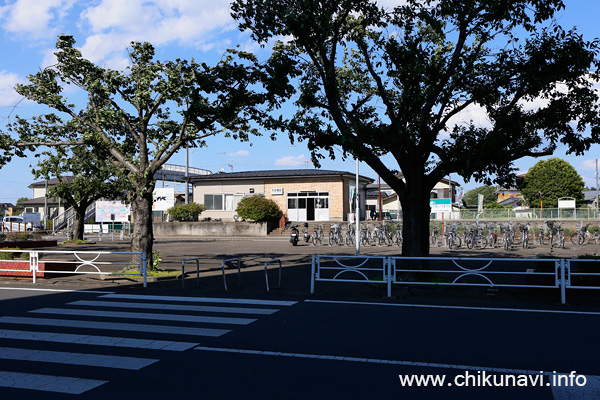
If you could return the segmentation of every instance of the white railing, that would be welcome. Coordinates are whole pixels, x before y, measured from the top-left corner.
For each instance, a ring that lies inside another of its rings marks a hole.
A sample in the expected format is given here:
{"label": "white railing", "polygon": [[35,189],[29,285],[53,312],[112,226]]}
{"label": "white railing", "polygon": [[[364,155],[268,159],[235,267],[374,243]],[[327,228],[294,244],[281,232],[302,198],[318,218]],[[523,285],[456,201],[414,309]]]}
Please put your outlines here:
{"label": "white railing", "polygon": [[[562,304],[566,304],[566,289],[579,289],[600,290],[600,269],[598,260],[532,259],[496,258],[396,257],[345,256],[327,255],[313,255],[311,278],[311,293],[314,293],[315,281],[368,283],[381,285],[387,287],[387,296],[391,297],[393,285],[475,286],[494,288],[506,287],[556,289],[560,291]],[[582,265],[588,265],[587,271]]]}
{"label": "white railing", "polygon": [[53,275],[64,274],[76,274],[114,276],[143,276],[143,286],[147,287],[146,253],[140,252],[117,252],[73,251],[45,251],[41,252],[26,250],[0,250],[0,256],[4,255],[0,261],[0,276],[14,276],[31,277],[35,284],[38,278],[47,274]]}

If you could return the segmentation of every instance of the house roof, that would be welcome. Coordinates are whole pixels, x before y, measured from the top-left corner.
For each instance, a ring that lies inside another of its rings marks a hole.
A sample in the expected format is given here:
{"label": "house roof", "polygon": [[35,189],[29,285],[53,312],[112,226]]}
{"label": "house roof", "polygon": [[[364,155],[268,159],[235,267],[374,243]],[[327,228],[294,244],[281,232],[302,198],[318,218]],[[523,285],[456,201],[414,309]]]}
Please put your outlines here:
{"label": "house roof", "polygon": [[[61,181],[57,178],[51,178],[53,179],[44,180],[30,184],[27,188],[41,187],[45,187],[46,185],[51,186],[56,185]],[[62,179],[62,180],[67,182],[68,183],[72,183],[76,177],[72,176],[64,176],[60,178]]]}
{"label": "house roof", "polygon": [[[42,205],[46,204],[46,200],[48,205],[52,205],[59,204],[59,199],[55,198],[38,197],[38,198],[31,199],[20,202],[20,205],[25,206]],[[62,203],[66,204],[63,200]]]}
{"label": "house roof", "polygon": [[[309,178],[339,177],[354,178],[356,174],[348,172],[330,170],[310,169],[293,169],[289,170],[273,170],[251,171],[233,172],[229,173],[225,172],[221,172],[209,175],[203,175],[190,177],[190,182],[229,180],[271,179]],[[364,182],[371,182],[374,180],[365,176],[359,175],[360,180]]]}

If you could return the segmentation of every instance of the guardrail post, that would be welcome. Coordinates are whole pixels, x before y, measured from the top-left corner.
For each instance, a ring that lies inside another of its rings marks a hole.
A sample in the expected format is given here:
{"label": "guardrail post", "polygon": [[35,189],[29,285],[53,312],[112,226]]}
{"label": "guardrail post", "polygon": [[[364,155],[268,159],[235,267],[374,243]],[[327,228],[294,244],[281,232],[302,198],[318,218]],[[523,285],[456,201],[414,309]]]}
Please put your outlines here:
{"label": "guardrail post", "polygon": [[278,262],[279,264],[279,283],[278,287],[282,287],[281,286],[282,264],[280,259],[271,259],[273,260],[266,261],[265,264],[265,272],[266,288],[267,292],[270,292],[269,285],[269,283],[267,269],[268,264],[272,262]]}
{"label": "guardrail post", "polygon": [[[560,274],[561,294],[561,303],[564,304],[566,303],[566,290],[565,269],[565,260],[561,258],[560,263]],[[566,262],[570,264],[570,260]]]}
{"label": "guardrail post", "polygon": [[140,254],[140,264],[141,262],[140,268],[143,272],[143,287],[146,288],[147,286],[147,260],[146,253],[144,252]]}
{"label": "guardrail post", "polygon": [[311,282],[310,293],[313,294],[314,294],[315,276],[315,271],[316,267],[315,265],[317,256],[313,254],[312,257],[311,277]]}
{"label": "guardrail post", "polygon": [[30,260],[30,271],[32,271],[32,276],[33,282],[35,285],[37,278],[37,272],[39,268],[39,259],[38,252],[36,251],[31,251],[29,252]]}
{"label": "guardrail post", "polygon": [[227,259],[222,262],[222,272],[224,287],[226,291],[228,290],[226,280],[225,268],[225,264],[231,261],[237,261],[238,271],[238,288],[241,284],[241,271],[240,260],[237,258],[233,258],[231,259]]}
{"label": "guardrail post", "polygon": [[[394,268],[392,268],[392,258],[388,257],[384,259],[384,263],[387,262],[387,277],[386,275],[387,283],[387,297],[390,298],[392,297],[391,292],[392,294],[392,274],[396,275],[395,274],[395,261],[394,264]],[[384,265],[384,270],[385,268],[385,263]]]}

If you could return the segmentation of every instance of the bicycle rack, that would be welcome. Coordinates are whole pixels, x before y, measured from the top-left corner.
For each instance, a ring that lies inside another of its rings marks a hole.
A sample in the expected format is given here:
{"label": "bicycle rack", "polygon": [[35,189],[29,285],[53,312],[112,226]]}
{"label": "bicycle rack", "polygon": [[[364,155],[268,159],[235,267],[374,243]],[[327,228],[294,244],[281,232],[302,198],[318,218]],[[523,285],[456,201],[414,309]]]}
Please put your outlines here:
{"label": "bicycle rack", "polygon": [[282,266],[281,260],[279,259],[271,259],[273,260],[266,261],[265,264],[265,274],[266,288],[267,292],[270,292],[269,286],[269,282],[268,278],[267,269],[268,264],[274,262],[278,262],[279,264],[279,283],[278,287],[280,288],[281,286]]}
{"label": "bicycle rack", "polygon": [[240,260],[237,258],[230,258],[232,259],[227,259],[222,262],[222,271],[224,287],[226,291],[228,290],[226,281],[225,266],[228,262],[237,261],[238,273],[238,287],[240,286],[241,282],[241,275]]}
{"label": "bicycle rack", "polygon": [[185,265],[186,261],[196,261],[197,273],[197,285],[199,285],[199,258],[187,258],[189,259],[184,259],[182,262],[182,287],[185,287]]}

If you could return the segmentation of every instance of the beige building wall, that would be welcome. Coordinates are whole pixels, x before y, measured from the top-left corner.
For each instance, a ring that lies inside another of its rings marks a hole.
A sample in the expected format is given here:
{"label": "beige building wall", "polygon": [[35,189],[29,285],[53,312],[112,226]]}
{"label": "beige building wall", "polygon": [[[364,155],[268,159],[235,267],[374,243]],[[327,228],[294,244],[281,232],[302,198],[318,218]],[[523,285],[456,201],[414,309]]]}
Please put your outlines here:
{"label": "beige building wall", "polygon": [[[247,196],[258,194],[265,194],[265,184],[263,180],[253,180],[249,181],[241,180],[240,181],[206,182],[206,184],[198,185],[194,185],[193,192],[193,201],[199,204],[204,204],[205,194],[241,194]],[[222,210],[205,210],[200,216],[200,218],[220,218],[226,220],[232,220],[234,215],[236,214],[234,210],[230,211]]]}
{"label": "beige building wall", "polygon": [[[329,192],[329,216],[330,220],[341,221],[345,219],[344,194],[344,185],[343,180],[330,178],[320,179],[316,178],[305,182],[300,182],[296,180],[278,180],[270,182],[265,182],[265,196],[277,203],[282,211],[287,215],[287,194],[297,192]],[[283,194],[279,195],[271,195],[272,189],[283,189]],[[346,209],[349,207],[346,204]]]}

